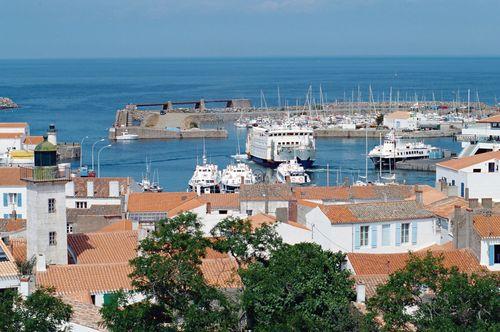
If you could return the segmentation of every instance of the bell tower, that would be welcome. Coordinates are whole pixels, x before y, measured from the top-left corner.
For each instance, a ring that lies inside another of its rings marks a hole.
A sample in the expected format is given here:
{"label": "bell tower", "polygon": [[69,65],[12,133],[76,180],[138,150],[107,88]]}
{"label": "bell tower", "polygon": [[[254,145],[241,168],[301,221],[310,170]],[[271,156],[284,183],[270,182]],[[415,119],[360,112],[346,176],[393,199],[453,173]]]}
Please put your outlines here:
{"label": "bell tower", "polygon": [[67,264],[68,259],[67,250],[67,240],[65,192],[65,184],[71,180],[69,168],[62,168],[57,165],[57,147],[48,141],[47,136],[44,136],[44,141],[36,146],[34,153],[34,167],[21,169],[21,178],[27,182],[27,230],[27,258],[36,257],[37,261],[37,270],[42,271],[49,264]]}

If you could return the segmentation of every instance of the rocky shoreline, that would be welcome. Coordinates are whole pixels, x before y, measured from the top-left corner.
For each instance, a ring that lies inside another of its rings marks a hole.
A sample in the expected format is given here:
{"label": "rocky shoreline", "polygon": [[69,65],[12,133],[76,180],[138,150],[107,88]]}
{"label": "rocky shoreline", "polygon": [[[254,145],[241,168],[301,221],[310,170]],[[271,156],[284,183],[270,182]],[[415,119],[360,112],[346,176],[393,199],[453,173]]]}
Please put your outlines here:
{"label": "rocky shoreline", "polygon": [[0,97],[0,110],[3,109],[9,109],[16,108],[20,107],[11,99],[6,97]]}

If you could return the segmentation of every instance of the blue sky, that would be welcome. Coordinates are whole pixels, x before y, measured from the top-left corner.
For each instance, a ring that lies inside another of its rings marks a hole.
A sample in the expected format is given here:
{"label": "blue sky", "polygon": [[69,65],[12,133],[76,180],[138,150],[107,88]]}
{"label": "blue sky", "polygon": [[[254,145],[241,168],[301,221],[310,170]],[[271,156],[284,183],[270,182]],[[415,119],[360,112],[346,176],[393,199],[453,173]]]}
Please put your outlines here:
{"label": "blue sky", "polygon": [[500,55],[500,0],[0,0],[0,58],[70,58],[93,57],[203,57],[232,56],[314,56],[427,55]]}

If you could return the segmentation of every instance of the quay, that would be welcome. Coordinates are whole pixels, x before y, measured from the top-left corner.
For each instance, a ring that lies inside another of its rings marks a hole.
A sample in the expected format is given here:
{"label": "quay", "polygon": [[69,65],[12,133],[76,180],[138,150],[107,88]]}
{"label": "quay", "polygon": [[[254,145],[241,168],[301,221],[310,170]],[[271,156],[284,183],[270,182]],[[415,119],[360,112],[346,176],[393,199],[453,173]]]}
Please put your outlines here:
{"label": "quay", "polygon": [[79,159],[81,154],[81,148],[80,143],[70,142],[58,142],[57,145],[57,154],[59,157],[59,159],[64,161],[71,160]]}
{"label": "quay", "polygon": [[[390,131],[389,129],[381,129],[369,128],[368,130],[358,129],[349,130],[336,128],[328,129],[314,129],[314,133],[315,137],[324,138],[363,138],[367,136],[369,138],[379,138],[381,134],[382,137]],[[426,138],[447,137],[452,137],[461,132],[459,128],[450,128],[442,130],[424,130],[407,132],[403,131],[396,131],[396,135],[402,138],[411,139],[417,138],[422,139]]]}
{"label": "quay", "polygon": [[401,161],[397,162],[395,168],[399,170],[417,171],[428,172],[436,172],[436,164],[442,162],[447,161],[453,158],[450,156],[438,159],[425,159],[411,160]]}

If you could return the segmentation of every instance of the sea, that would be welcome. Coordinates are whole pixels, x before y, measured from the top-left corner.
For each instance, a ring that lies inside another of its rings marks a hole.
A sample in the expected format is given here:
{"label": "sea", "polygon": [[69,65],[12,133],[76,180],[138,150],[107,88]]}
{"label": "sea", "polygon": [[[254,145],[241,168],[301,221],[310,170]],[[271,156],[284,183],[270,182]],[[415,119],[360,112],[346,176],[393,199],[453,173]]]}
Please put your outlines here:
{"label": "sea", "polygon": [[[469,88],[473,102],[478,97],[482,101],[493,105],[500,94],[500,57],[360,57],[300,58],[276,58],[89,59],[0,60],[0,95],[11,98],[22,107],[12,111],[0,111],[0,122],[29,121],[32,135],[42,135],[51,123],[56,125],[59,141],[72,142],[83,142],[82,164],[91,165],[91,145],[104,137],[106,141],[95,144],[95,152],[108,143],[112,146],[101,151],[100,159],[101,177],[130,176],[139,182],[145,170],[145,159],[151,160],[152,168],[158,170],[161,185],[168,191],[184,191],[196,164],[201,158],[203,143],[201,139],[165,140],[145,140],[121,143],[107,141],[107,130],[114,122],[116,110],[130,103],[150,103],[179,100],[250,98],[255,106],[261,106],[261,90],[268,106],[278,105],[278,86],[282,103],[286,102],[290,105],[303,104],[309,85],[318,99],[320,86],[328,102],[349,99],[354,89],[356,96],[358,85],[363,99],[367,100],[369,85],[376,100],[387,100],[392,86],[394,96],[399,90],[400,99],[417,100],[430,100],[434,99],[466,101]],[[317,142],[317,166],[310,172],[315,185],[336,184],[346,177],[355,182],[365,171],[365,139],[319,138]],[[235,128],[232,123],[224,123],[230,135],[227,139],[205,139],[206,149],[209,160],[222,168],[233,161],[230,156],[237,152],[238,144],[244,149],[246,132]],[[397,182],[411,184],[419,183],[434,185],[435,173],[402,171],[397,170]],[[460,152],[460,145],[451,138],[426,139],[426,143],[456,152]],[[370,180],[376,181],[378,172],[369,161],[368,174]],[[273,176],[272,172],[252,164],[255,169],[269,178]],[[378,144],[378,139],[368,139],[368,150]],[[79,167],[79,161],[74,161],[72,166]],[[97,165],[97,152],[94,158]]]}

